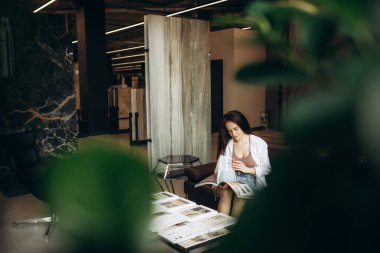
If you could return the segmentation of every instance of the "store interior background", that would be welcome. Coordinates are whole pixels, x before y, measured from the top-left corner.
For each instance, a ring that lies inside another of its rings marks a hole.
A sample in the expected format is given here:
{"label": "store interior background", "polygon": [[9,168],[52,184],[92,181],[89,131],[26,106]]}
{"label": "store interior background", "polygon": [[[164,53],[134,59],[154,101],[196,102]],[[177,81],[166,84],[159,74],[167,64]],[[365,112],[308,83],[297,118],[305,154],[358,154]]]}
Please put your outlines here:
{"label": "store interior background", "polygon": [[[114,106],[118,107],[117,117],[125,119],[130,111],[130,90],[135,89],[143,92],[145,84],[144,62],[120,71],[112,64],[121,62],[111,59],[125,54],[107,54],[106,63],[107,68],[103,69],[105,84],[98,84],[107,90],[107,108],[101,110],[103,120],[97,120],[94,131],[81,131],[81,125],[84,121],[80,116],[79,72],[77,58],[77,45],[72,43],[76,39],[75,8],[72,1],[62,1],[35,14],[31,11],[42,1],[6,1],[1,11],[4,27],[12,31],[11,46],[12,51],[9,55],[10,70],[3,70],[5,77],[1,79],[4,88],[0,91],[3,98],[1,102],[2,116],[0,120],[0,132],[5,133],[26,129],[32,126],[39,126],[41,130],[39,136],[42,150],[46,153],[57,154],[63,151],[72,151],[77,149],[77,137],[128,131],[129,125],[126,119],[115,121],[110,120],[115,114]],[[222,27],[212,22],[210,36],[211,83],[212,89],[211,99],[212,107],[212,132],[216,131],[217,120],[223,113],[233,109],[241,110],[246,115],[252,126],[260,126],[260,112],[267,112],[271,129],[281,130],[280,119],[284,114],[290,92],[279,84],[270,87],[243,85],[235,80],[234,71],[244,64],[255,59],[261,59],[267,55],[266,48],[256,47],[244,40],[253,38],[254,30],[244,30],[240,27]],[[109,51],[143,45],[142,27],[105,36],[105,50]],[[228,1],[224,3],[185,14],[185,18],[207,18],[211,20],[218,15],[244,13],[245,1]],[[124,12],[137,12],[122,6],[117,10],[115,1],[106,1],[110,6],[106,7],[106,28],[118,19],[112,17],[126,16]],[[147,13],[153,9],[157,11],[158,7],[140,1],[139,5],[147,7],[141,11]],[[135,55],[144,55],[144,47],[128,53]],[[143,120],[139,125],[143,129],[140,133],[139,140],[145,140]],[[144,95],[137,95],[141,106],[145,105]],[[170,12],[186,7],[160,8]],[[144,57],[139,56],[135,61],[143,61]],[[91,121],[84,124],[95,124]],[[92,114],[100,114],[96,110]],[[130,15],[136,19],[136,15]],[[126,23],[130,24],[133,20]]]}

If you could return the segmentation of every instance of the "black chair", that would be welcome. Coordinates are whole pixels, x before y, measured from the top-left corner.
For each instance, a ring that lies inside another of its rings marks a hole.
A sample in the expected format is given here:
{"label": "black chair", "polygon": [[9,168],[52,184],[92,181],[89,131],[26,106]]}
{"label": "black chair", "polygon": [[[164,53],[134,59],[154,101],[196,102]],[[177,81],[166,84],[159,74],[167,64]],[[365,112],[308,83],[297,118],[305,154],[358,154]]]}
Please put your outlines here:
{"label": "black chair", "polygon": [[[29,130],[7,135],[1,137],[2,148],[6,151],[9,159],[9,163],[14,173],[33,195],[48,204],[47,183],[47,179],[54,159],[42,158],[41,157],[36,147],[36,142],[37,130]],[[13,222],[13,226],[15,227],[20,224],[25,224],[48,223],[48,227],[44,237],[48,238],[55,222],[57,220],[50,204],[51,216],[42,218],[37,218],[17,221]]]}

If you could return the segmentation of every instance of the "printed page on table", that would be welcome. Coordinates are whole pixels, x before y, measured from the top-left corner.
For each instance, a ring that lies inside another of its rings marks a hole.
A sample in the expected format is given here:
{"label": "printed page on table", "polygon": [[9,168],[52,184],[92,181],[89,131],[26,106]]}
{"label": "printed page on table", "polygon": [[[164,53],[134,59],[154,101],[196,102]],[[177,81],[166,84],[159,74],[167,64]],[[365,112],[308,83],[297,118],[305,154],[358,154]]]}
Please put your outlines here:
{"label": "printed page on table", "polygon": [[216,213],[218,214],[212,216],[199,219],[193,222],[207,227],[210,231],[213,231],[221,228],[225,228],[230,226],[236,223],[237,220],[235,218],[222,213]]}
{"label": "printed page on table", "polygon": [[160,206],[157,204],[153,203],[151,206],[151,214],[153,214],[164,211],[166,210],[161,206]]}
{"label": "printed page on table", "polygon": [[217,214],[217,211],[202,205],[199,205],[188,208],[182,209],[181,209],[175,212],[178,214],[185,217],[187,220],[192,221],[202,218],[203,218]]}
{"label": "printed page on table", "polygon": [[196,205],[197,204],[187,199],[180,197],[179,198],[174,200],[162,202],[157,204],[160,207],[167,211],[171,212],[184,208],[188,208]]}
{"label": "printed page on table", "polygon": [[153,232],[158,232],[163,230],[171,226],[176,224],[188,220],[184,217],[175,213],[171,213],[166,211],[162,211],[156,213],[152,215],[150,225],[150,230]]}
{"label": "printed page on table", "polygon": [[230,232],[229,230],[225,228],[220,228],[222,229],[219,229],[199,235],[189,239],[179,242],[178,245],[186,249],[187,248],[206,242],[217,238],[225,235],[229,233]]}
{"label": "printed page on table", "polygon": [[179,196],[169,192],[165,191],[161,192],[153,193],[151,196],[153,204],[154,203],[159,203],[174,200],[179,198]]}
{"label": "printed page on table", "polygon": [[184,221],[171,226],[166,228],[158,233],[158,235],[164,238],[170,242],[175,244],[181,241],[186,240],[205,233],[209,232],[207,228],[201,225],[191,222],[188,221]]}

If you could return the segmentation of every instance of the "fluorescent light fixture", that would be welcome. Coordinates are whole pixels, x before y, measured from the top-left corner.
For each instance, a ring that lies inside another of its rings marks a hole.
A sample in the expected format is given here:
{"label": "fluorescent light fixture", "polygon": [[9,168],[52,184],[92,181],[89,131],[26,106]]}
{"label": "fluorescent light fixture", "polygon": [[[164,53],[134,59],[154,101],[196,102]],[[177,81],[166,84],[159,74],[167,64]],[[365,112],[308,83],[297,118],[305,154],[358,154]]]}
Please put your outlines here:
{"label": "fluorescent light fixture", "polygon": [[116,67],[112,69],[114,70],[122,70],[137,69],[141,69],[141,67],[137,67],[132,65],[131,66],[121,67]]}
{"label": "fluorescent light fixture", "polygon": [[133,47],[122,49],[110,51],[106,52],[106,54],[110,54],[120,52],[128,51],[136,49],[145,48],[145,44],[144,46],[139,46]]}
{"label": "fluorescent light fixture", "polygon": [[[214,2],[199,6],[185,10],[178,12],[166,15],[166,17],[169,17],[177,15],[188,12],[198,9],[213,5],[224,2],[229,1],[230,0],[220,0],[215,2]],[[141,22],[136,24],[124,27],[114,30],[109,31],[105,33],[106,35],[117,32],[121,31],[135,27],[139,26],[144,25],[144,22]]]}
{"label": "fluorescent light fixture", "polygon": [[78,43],[78,40],[74,40],[76,41],[72,41],[72,44]]}
{"label": "fluorescent light fixture", "polygon": [[246,27],[242,28],[242,30],[249,30],[253,28],[251,27]]}
{"label": "fluorescent light fixture", "polygon": [[136,55],[131,55],[116,57],[111,58],[111,60],[116,60],[130,58],[136,57],[145,56],[145,54],[134,54]]}
{"label": "fluorescent light fixture", "polygon": [[116,66],[129,65],[139,63],[143,63],[146,61],[133,61],[135,62],[130,62],[118,63],[112,64],[112,66]]}
{"label": "fluorescent light fixture", "polygon": [[141,69],[141,66],[137,66],[131,65],[130,66],[126,66],[114,67],[113,70],[126,69]]}
{"label": "fluorescent light fixture", "polygon": [[166,17],[169,17],[177,15],[188,12],[198,9],[206,7],[220,3],[228,1],[229,0],[222,0],[214,2],[199,6],[185,10],[170,14],[166,15]]}
{"label": "fluorescent light fixture", "polygon": [[39,11],[49,5],[56,1],[57,0],[53,0],[49,1],[49,2],[45,4],[33,11],[33,13],[35,13]]}
{"label": "fluorescent light fixture", "polygon": [[134,65],[120,66],[113,67],[113,69],[117,69],[128,68],[141,67],[141,64],[136,64]]}
{"label": "fluorescent light fixture", "polygon": [[105,33],[106,35],[117,32],[121,31],[135,27],[141,26],[144,25],[144,22],[142,22],[128,26],[113,30],[109,31]]}
{"label": "fluorescent light fixture", "polygon": [[141,70],[141,68],[129,68],[127,69],[113,69],[114,72],[122,72],[132,70]]}
{"label": "fluorescent light fixture", "polygon": [[[184,10],[170,14],[166,15],[166,17],[169,17],[192,11],[198,9],[221,3],[229,1],[230,0],[218,0],[220,1],[213,2],[199,6],[192,8]],[[140,22],[140,23],[135,24],[124,27],[117,29],[109,31],[105,33],[106,35],[122,31],[132,28],[144,25],[144,22]],[[73,41],[72,43],[74,43]]]}

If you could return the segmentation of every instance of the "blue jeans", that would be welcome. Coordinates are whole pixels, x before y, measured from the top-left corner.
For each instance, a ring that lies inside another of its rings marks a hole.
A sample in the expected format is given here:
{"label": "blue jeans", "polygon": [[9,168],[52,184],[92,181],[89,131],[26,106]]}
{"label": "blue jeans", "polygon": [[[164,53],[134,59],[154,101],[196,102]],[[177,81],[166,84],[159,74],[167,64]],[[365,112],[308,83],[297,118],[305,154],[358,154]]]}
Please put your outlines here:
{"label": "blue jeans", "polygon": [[256,176],[255,176],[251,174],[245,173],[238,171],[236,171],[236,181],[240,183],[243,183],[248,184],[254,191],[256,188]]}

